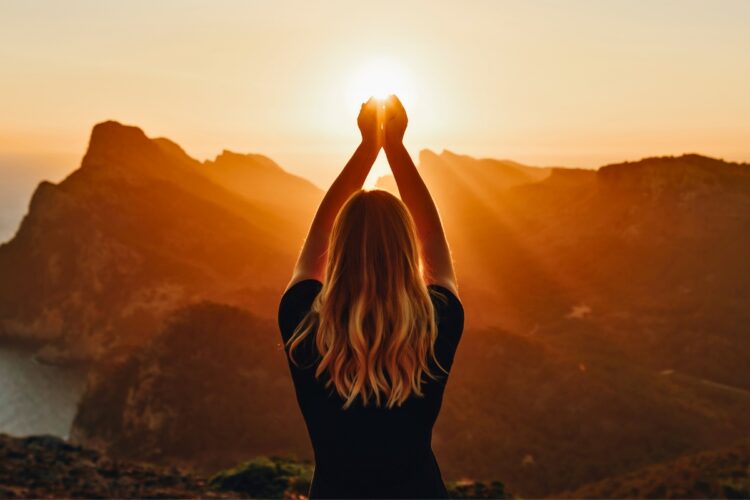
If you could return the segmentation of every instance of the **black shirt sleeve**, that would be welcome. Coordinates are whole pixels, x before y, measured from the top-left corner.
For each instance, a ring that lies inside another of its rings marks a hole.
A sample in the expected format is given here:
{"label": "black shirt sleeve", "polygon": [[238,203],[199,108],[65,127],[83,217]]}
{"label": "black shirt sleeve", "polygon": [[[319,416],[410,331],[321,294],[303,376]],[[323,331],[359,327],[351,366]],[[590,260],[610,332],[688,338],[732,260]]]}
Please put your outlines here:
{"label": "black shirt sleeve", "polygon": [[446,370],[450,370],[454,357],[462,336],[464,325],[464,310],[461,302],[449,289],[437,284],[432,284],[428,286],[435,309],[438,335],[435,347],[437,359]]}
{"label": "black shirt sleeve", "polygon": [[322,288],[322,283],[314,279],[307,279],[296,283],[285,292],[281,299],[278,312],[278,323],[283,342],[286,343],[310,309],[314,300]]}

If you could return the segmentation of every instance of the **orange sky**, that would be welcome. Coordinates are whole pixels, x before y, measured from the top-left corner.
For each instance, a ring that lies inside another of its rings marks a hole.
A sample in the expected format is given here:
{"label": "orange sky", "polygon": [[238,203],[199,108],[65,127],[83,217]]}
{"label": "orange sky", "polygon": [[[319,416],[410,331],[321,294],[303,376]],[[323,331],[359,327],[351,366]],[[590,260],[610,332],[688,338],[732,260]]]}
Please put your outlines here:
{"label": "orange sky", "polygon": [[[169,136],[197,158],[214,157],[222,148],[267,154],[293,172],[326,186],[356,144],[355,114],[375,78],[401,93],[412,121],[406,138],[413,153],[424,147],[473,155],[513,159],[530,164],[589,166],[653,155],[697,152],[732,160],[750,161],[750,1],[564,1],[364,2],[94,1],[4,1],[0,5],[0,179],[12,183],[21,168],[23,178],[58,178],[77,166],[93,124],[110,118],[140,126],[151,136]],[[32,186],[12,190],[27,201]]]}

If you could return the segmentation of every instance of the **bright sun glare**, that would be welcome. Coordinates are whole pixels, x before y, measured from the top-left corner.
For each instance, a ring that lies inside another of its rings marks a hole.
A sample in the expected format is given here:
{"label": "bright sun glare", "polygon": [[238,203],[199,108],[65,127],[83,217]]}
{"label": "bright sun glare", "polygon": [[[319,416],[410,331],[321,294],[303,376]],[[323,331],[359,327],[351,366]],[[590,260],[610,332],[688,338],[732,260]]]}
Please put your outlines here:
{"label": "bright sun glare", "polygon": [[[382,100],[391,94],[395,94],[408,107],[414,104],[415,98],[414,87],[409,72],[404,66],[393,60],[384,58],[371,60],[357,68],[352,74],[347,90],[348,108],[359,111],[359,106],[371,96]],[[378,177],[389,173],[389,168],[383,154],[381,153],[365,183],[365,188],[373,188]]]}
{"label": "bright sun glare", "polygon": [[407,70],[395,61],[387,59],[374,59],[355,69],[349,87],[349,100],[354,104],[358,105],[365,101],[371,96],[384,100],[389,94],[395,94],[403,101],[412,101],[413,97],[412,85]]}

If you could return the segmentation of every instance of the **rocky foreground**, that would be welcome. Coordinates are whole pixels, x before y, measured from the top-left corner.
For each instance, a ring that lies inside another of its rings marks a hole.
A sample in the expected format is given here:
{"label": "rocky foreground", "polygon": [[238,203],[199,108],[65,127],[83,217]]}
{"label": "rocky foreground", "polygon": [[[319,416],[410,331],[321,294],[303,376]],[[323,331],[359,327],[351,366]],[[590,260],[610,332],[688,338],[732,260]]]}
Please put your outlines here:
{"label": "rocky foreground", "polygon": [[219,497],[237,497],[241,495],[211,489],[207,481],[177,469],[158,468],[150,465],[125,462],[111,459],[91,450],[69,444],[63,440],[52,436],[38,436],[23,438],[15,438],[0,434],[0,498],[54,498],[111,497],[122,498],[145,497],[178,498]]}
{"label": "rocky foreground", "polygon": [[[70,444],[59,438],[51,436],[37,436],[18,438],[0,434],[0,498],[297,498],[305,498],[312,475],[312,463],[297,462],[278,457],[261,457],[206,478],[174,467],[158,467],[153,465],[111,459],[93,450]],[[452,498],[507,498],[502,483],[459,482],[448,485]]]}

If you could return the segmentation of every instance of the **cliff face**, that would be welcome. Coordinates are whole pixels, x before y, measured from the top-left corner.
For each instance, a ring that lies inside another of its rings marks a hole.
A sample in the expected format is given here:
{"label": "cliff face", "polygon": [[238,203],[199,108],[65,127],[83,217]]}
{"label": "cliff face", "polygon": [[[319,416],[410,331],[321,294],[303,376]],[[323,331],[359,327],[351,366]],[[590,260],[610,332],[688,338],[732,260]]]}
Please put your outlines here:
{"label": "cliff face", "polygon": [[[154,334],[165,316],[180,305],[207,297],[266,311],[293,264],[293,251],[302,239],[308,220],[302,220],[301,213],[311,214],[315,207],[290,201],[286,211],[278,205],[270,205],[263,197],[252,199],[213,182],[204,172],[207,167],[190,158],[170,141],[148,139],[140,129],[108,121],[94,127],[89,147],[80,168],[59,184],[41,183],[31,199],[29,210],[14,238],[0,248],[0,335],[39,341],[43,347],[41,356],[50,361],[97,360],[113,352],[132,349]],[[277,168],[263,187],[281,194],[288,185],[309,199],[319,195],[318,189]],[[253,170],[251,158],[235,168]]]}
{"label": "cliff face", "polygon": [[119,457],[170,464],[183,463],[211,472],[226,467],[251,456],[270,454],[288,454],[311,457],[310,446],[296,402],[275,322],[261,318],[234,307],[205,302],[180,309],[168,319],[164,331],[124,361],[94,371],[70,433],[74,442],[98,448]]}

